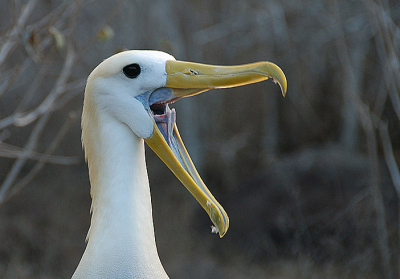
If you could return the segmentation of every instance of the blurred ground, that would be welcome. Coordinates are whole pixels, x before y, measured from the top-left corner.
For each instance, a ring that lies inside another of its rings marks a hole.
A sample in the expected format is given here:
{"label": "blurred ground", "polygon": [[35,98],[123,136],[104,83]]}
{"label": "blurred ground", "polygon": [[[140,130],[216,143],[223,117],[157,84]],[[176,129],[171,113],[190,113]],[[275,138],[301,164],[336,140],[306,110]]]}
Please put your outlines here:
{"label": "blurred ground", "polygon": [[208,216],[150,149],[147,153],[157,244],[162,262],[171,278],[400,278],[400,247],[399,208],[400,186],[399,168],[400,116],[400,4],[396,1],[284,1],[161,1],[86,1],[29,0],[0,2],[0,278],[70,278],[85,248],[84,240],[89,226],[90,188],[81,146],[79,118],[81,111],[85,79],[93,68],[105,58],[122,49],[159,49],[173,54],[177,59],[225,65],[267,60],[274,62],[284,70],[288,80],[288,95],[283,99],[279,94],[279,88],[271,82],[226,90],[215,91],[176,103],[178,125],[184,141],[205,182],[229,214],[231,224],[226,236],[220,239],[212,233]]}

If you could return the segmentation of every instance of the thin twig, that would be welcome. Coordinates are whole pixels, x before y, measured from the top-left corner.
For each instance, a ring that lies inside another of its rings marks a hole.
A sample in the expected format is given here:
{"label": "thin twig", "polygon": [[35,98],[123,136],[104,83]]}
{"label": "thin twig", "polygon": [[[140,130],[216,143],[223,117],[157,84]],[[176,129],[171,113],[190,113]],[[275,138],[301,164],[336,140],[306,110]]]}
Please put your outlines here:
{"label": "thin twig", "polygon": [[22,117],[22,120],[26,120],[22,124],[30,123],[39,118],[38,122],[33,129],[24,147],[22,156],[15,161],[10,171],[0,187],[0,205],[4,200],[7,193],[15,181],[19,173],[35,148],[40,135],[48,121],[52,111],[51,108],[53,103],[59,95],[64,92],[65,85],[71,73],[72,68],[75,56],[75,54],[72,47],[69,47],[67,53],[62,70],[50,93],[36,110],[30,114],[27,115],[28,119]]}
{"label": "thin twig", "polygon": [[20,16],[19,17],[16,23],[12,29],[10,31],[7,36],[8,36],[7,40],[3,43],[0,49],[0,65],[4,62],[7,57],[9,53],[12,49],[15,43],[17,43],[17,36],[20,32],[23,26],[24,26],[35,7],[37,2],[37,0],[30,0],[29,2],[25,4],[21,10]]}
{"label": "thin twig", "polygon": [[69,77],[71,73],[72,67],[74,65],[75,57],[75,53],[72,47],[69,47],[67,53],[62,70],[53,88],[46,98],[42,102],[38,107],[22,117],[13,120],[16,126],[24,126],[28,125],[37,119],[38,117],[51,110],[55,102],[59,96],[65,92],[65,86]]}
{"label": "thin twig", "polygon": [[[392,146],[389,133],[388,131],[388,127],[387,123],[383,124],[383,122],[379,127],[380,137],[382,142],[386,163],[388,167],[392,180],[394,187],[399,198],[400,200],[400,174],[398,165],[397,165]],[[399,238],[400,241],[400,225],[398,228]],[[398,258],[399,262],[400,260],[400,255]],[[397,253],[394,250],[393,253]],[[396,251],[399,253],[400,251]],[[400,272],[400,270],[397,271]],[[400,220],[400,215],[399,218]]]}
{"label": "thin twig", "polygon": [[22,64],[17,66],[12,69],[12,72],[10,76],[6,78],[6,80],[0,87],[0,97],[2,97],[7,91],[11,86],[15,84],[15,82],[21,73],[23,73],[31,64],[31,59],[27,58]]}
{"label": "thin twig", "polygon": [[84,54],[94,43],[97,39],[97,35],[101,28],[103,28],[103,26],[109,23],[118,13],[122,6],[122,4],[127,0],[119,0],[115,5],[112,11],[111,10],[108,16],[102,23],[101,27],[88,39],[86,44],[80,49],[82,50],[79,55],[79,56]]}
{"label": "thin twig", "polygon": [[397,165],[392,146],[388,129],[388,127],[387,123],[382,123],[379,127],[380,139],[381,137],[382,142],[385,159],[391,176],[394,187],[399,198],[400,200],[400,174],[398,165]]}
{"label": "thin twig", "polygon": [[389,21],[390,16],[387,16],[387,12],[380,7],[376,9],[372,9],[371,6],[375,6],[371,0],[371,5],[368,5],[372,14],[372,19],[374,23],[377,35],[375,40],[377,52],[379,57],[381,61],[383,72],[383,78],[386,84],[392,104],[392,106],[399,120],[400,120],[400,98],[399,94],[400,80],[400,60],[396,53],[398,52],[391,37],[388,33],[388,27],[387,23],[390,22],[394,24],[391,20]]}
{"label": "thin twig", "polygon": [[[55,151],[61,141],[69,130],[74,121],[77,119],[77,114],[74,112],[69,114],[69,116],[64,123],[51,143],[45,151],[41,160],[36,163],[34,167],[30,170],[28,174],[22,178],[19,182],[15,184],[3,202],[15,195],[34,178],[43,167],[47,163],[48,163],[52,153]],[[1,205],[1,199],[0,202]]]}
{"label": "thin twig", "polygon": [[[78,159],[77,157],[58,156],[52,155],[50,156],[43,154],[35,152],[32,152],[29,157],[28,159],[42,162],[46,161],[46,163],[56,164],[61,165],[71,165],[77,163]],[[0,141],[0,157],[7,158],[17,159],[23,156],[23,150],[17,147],[9,145],[10,144],[2,143]]]}
{"label": "thin twig", "polygon": [[17,159],[14,163],[11,169],[8,173],[0,188],[0,204],[2,204],[6,198],[7,193],[15,181],[22,168],[30,156],[37,144],[39,137],[48,121],[50,117],[51,113],[50,112],[42,115],[39,119],[32,131],[24,147],[23,151],[22,156]]}
{"label": "thin twig", "polygon": [[367,141],[367,148],[369,157],[370,171],[370,186],[371,192],[375,205],[375,210],[377,215],[375,219],[378,233],[378,245],[381,256],[382,267],[384,274],[384,278],[389,279],[393,279],[393,272],[391,264],[391,252],[389,244],[389,234],[386,225],[386,214],[383,196],[380,187],[381,183],[380,181],[379,158],[377,148],[377,144],[374,127],[371,115],[367,106],[361,105],[357,107],[361,123],[366,135]]}

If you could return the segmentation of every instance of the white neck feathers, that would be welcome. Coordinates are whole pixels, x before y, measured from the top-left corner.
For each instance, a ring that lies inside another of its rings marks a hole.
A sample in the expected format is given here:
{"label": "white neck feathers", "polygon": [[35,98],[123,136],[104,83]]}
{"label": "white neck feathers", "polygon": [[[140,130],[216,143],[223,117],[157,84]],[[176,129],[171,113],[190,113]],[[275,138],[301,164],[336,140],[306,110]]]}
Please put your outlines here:
{"label": "white neck feathers", "polygon": [[86,92],[82,121],[82,139],[85,149],[85,154],[88,161],[91,186],[92,204],[92,216],[90,229],[87,237],[88,241],[86,249],[79,265],[72,278],[167,278],[158,256],[154,235],[150,192],[145,161],[144,142],[132,132],[128,126],[122,123],[95,106],[91,96]]}

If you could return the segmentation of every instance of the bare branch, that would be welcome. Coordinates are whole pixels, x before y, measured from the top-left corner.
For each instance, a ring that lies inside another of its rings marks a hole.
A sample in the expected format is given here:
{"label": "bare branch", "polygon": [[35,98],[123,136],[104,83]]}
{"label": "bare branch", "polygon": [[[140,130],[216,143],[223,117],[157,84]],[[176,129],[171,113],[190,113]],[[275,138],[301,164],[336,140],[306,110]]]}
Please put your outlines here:
{"label": "bare branch", "polygon": [[33,152],[41,133],[45,127],[52,111],[52,107],[57,97],[64,92],[65,85],[71,73],[72,68],[75,56],[75,52],[69,46],[62,70],[49,94],[39,106],[35,110],[20,118],[14,120],[14,123],[19,124],[19,126],[27,125],[39,118],[39,120],[32,131],[20,157],[16,160],[14,164],[0,188],[0,205],[5,199],[8,191],[15,181],[18,175],[25,163],[31,156],[32,152]]}
{"label": "bare branch", "polygon": [[0,205],[6,198],[7,193],[15,181],[22,168],[30,156],[37,144],[40,135],[48,121],[50,117],[51,113],[44,113],[40,118],[33,129],[24,147],[23,152],[19,158],[15,161],[11,169],[8,173],[5,180],[3,182],[0,187]]}
{"label": "bare branch", "polygon": [[[400,97],[399,93],[400,87],[400,60],[398,56],[398,43],[393,40],[400,40],[391,34],[390,29],[395,29],[396,34],[400,33],[399,27],[395,24],[384,8],[376,5],[373,1],[368,1],[370,2],[368,6],[372,15],[371,17],[377,34],[375,42],[376,42],[376,47],[381,63],[383,71],[383,76],[392,104],[392,106],[397,115],[397,116],[400,121]],[[391,25],[391,28],[387,27]]]}
{"label": "bare branch", "polygon": [[371,115],[369,112],[369,108],[365,105],[359,105],[358,109],[360,121],[367,137],[367,145],[370,167],[370,175],[369,180],[372,197],[373,197],[377,216],[376,219],[376,224],[379,237],[377,240],[381,258],[382,269],[384,270],[384,275],[386,279],[393,279],[393,271],[391,265],[391,250],[389,244],[389,234],[386,225],[386,218],[385,205],[381,190],[381,186],[379,164],[378,147],[376,139],[374,127]]}
{"label": "bare branch", "polygon": [[[13,187],[6,197],[2,197],[0,193],[0,204],[10,198],[16,194],[33,179],[46,163],[49,163],[50,157],[51,159],[51,154],[55,151],[61,141],[69,130],[73,122],[77,120],[77,115],[75,112],[71,112],[68,117],[64,123],[51,143],[45,151],[42,158],[35,165],[29,172],[26,176],[25,176],[17,183]],[[47,116],[51,114],[49,113],[41,117]],[[75,159],[75,163],[78,161]],[[0,190],[1,192],[1,187]]]}
{"label": "bare branch", "polygon": [[29,2],[24,5],[22,9],[19,17],[15,25],[14,26],[6,36],[6,40],[2,45],[0,48],[0,66],[4,62],[7,57],[9,53],[17,42],[17,36],[20,32],[22,28],[25,24],[36,5],[37,1],[38,0],[30,0]]}
{"label": "bare branch", "polygon": [[64,63],[62,70],[53,88],[48,95],[38,107],[29,113],[21,117],[14,119],[14,124],[17,126],[24,126],[28,125],[34,121],[40,116],[47,112],[52,110],[55,102],[59,96],[65,92],[65,86],[70,75],[75,58],[75,53],[72,48],[68,48],[67,54]]}
{"label": "bare branch", "polygon": [[[53,164],[66,165],[70,165],[75,164],[78,162],[78,158],[76,157],[58,156],[52,155],[48,155],[35,152],[32,152],[29,157],[28,159],[34,160],[47,163]],[[3,143],[0,143],[0,157],[17,159],[23,156],[23,152],[20,148]]]}
{"label": "bare branch", "polygon": [[382,142],[385,158],[392,180],[394,186],[396,191],[399,198],[400,200],[400,174],[398,165],[397,165],[392,146],[388,129],[388,125],[383,123],[382,122],[379,126],[379,131]]}

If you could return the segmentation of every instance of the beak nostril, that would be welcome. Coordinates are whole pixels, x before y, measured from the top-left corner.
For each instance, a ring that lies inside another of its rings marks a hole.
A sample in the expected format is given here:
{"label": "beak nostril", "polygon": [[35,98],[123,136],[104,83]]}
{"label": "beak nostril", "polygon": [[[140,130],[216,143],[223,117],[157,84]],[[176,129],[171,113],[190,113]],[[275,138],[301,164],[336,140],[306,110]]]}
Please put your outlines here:
{"label": "beak nostril", "polygon": [[189,74],[193,76],[196,75],[200,74],[195,70],[193,69],[189,69]]}

